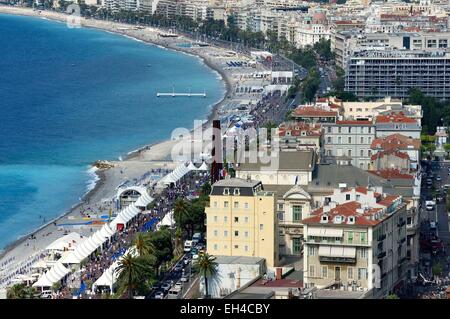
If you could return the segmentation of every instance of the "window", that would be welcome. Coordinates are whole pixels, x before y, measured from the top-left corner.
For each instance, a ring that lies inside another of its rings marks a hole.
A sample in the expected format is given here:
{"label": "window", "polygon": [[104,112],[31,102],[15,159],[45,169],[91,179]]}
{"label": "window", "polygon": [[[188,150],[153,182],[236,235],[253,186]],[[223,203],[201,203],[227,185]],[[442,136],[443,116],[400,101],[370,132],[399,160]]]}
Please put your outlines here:
{"label": "window", "polygon": [[249,232],[247,231],[246,230],[244,234],[245,238],[248,238]]}
{"label": "window", "polygon": [[218,204],[216,200],[213,205],[216,209],[218,206]]}
{"label": "window", "polygon": [[248,203],[244,203],[244,208],[247,209],[249,208],[249,204]]}
{"label": "window", "polygon": [[358,280],[364,280],[368,278],[367,269],[365,268],[358,268]]}
{"label": "window", "polygon": [[326,266],[322,266],[322,276],[323,278],[327,278],[328,276],[328,267]]}
{"label": "window", "polygon": [[234,249],[238,249],[240,247],[238,245],[234,245]]}
{"label": "window", "polygon": [[283,211],[284,209],[284,205],[282,204],[278,204],[278,210]]}
{"label": "window", "polygon": [[233,193],[235,195],[240,195],[240,189],[238,188],[234,188]]}
{"label": "window", "polygon": [[342,138],[340,137],[338,137],[338,144],[341,144],[342,142]]}
{"label": "window", "polygon": [[214,230],[214,236],[217,237],[218,235],[218,231],[216,230]]}
{"label": "window", "polygon": [[366,244],[366,233],[361,233],[360,236],[361,242],[362,244]]}
{"label": "window", "polygon": [[332,132],[332,130],[331,126],[328,126],[327,128],[327,132],[330,133]]}
{"label": "window", "polygon": [[364,137],[361,137],[360,139],[360,143],[363,144],[364,144]]}
{"label": "window", "polygon": [[341,127],[338,127],[338,133],[341,133]]}
{"label": "window", "polygon": [[216,244],[214,244],[214,250],[217,250],[218,249],[218,245]]}
{"label": "window", "polygon": [[352,243],[353,239],[353,232],[348,232],[348,243]]}
{"label": "window", "polygon": [[[371,133],[372,129],[372,127],[369,127],[368,129],[368,133]],[[369,138],[369,143],[370,141],[370,136]]]}
{"label": "window", "polygon": [[260,230],[263,230],[263,224],[260,224]]}
{"label": "window", "polygon": [[351,197],[350,198],[351,195],[350,194],[346,194],[346,201],[349,201]]}
{"label": "window", "polygon": [[351,150],[348,150],[348,156],[351,157],[352,155],[352,154]]}
{"label": "window", "polygon": [[248,223],[249,219],[248,217],[244,217],[244,222],[247,223]]}
{"label": "window", "polygon": [[224,188],[223,195],[229,195],[230,193],[229,188]]}
{"label": "window", "polygon": [[348,127],[348,132],[351,133],[352,131],[352,127]]}
{"label": "window", "polygon": [[348,137],[348,144],[351,144],[352,142],[352,141],[351,137]]}
{"label": "window", "polygon": [[368,252],[366,248],[362,248],[358,250],[359,254],[359,258],[363,259],[367,259],[368,253]]}
{"label": "window", "polygon": [[228,201],[224,201],[224,208],[228,208]]}
{"label": "window", "polygon": [[224,216],[224,223],[227,223],[228,218],[226,217],[228,216]]}
{"label": "window", "polygon": [[227,237],[228,235],[228,231],[225,230],[224,233],[224,237]]}
{"label": "window", "polygon": [[237,223],[239,222],[239,217],[234,217],[234,222]]}
{"label": "window", "polygon": [[310,265],[309,270],[309,275],[310,277],[314,277],[315,275],[315,269],[314,265]]}
{"label": "window", "polygon": [[308,246],[308,256],[315,256],[317,252],[316,247],[312,246]]}
{"label": "window", "polygon": [[245,244],[244,249],[247,253],[248,249],[248,246],[246,245]]}
{"label": "window", "polygon": [[239,231],[234,231],[234,236],[237,237],[239,236]]}
{"label": "window", "polygon": [[352,267],[348,267],[348,279],[353,279],[353,269]]}
{"label": "window", "polygon": [[294,205],[293,208],[293,221],[298,222],[302,220],[302,206],[296,205]]}
{"label": "window", "polygon": [[331,137],[327,137],[327,143],[330,144],[332,143],[332,138]]}
{"label": "window", "polygon": [[364,157],[364,150],[360,150],[360,156],[363,157]]}
{"label": "window", "polygon": [[237,209],[239,208],[239,202],[234,202],[234,208]]}
{"label": "window", "polygon": [[215,215],[213,219],[215,223],[216,222],[218,221],[218,217],[216,216]]}
{"label": "window", "polygon": [[292,239],[293,249],[293,253],[296,254],[300,254],[301,252],[301,239],[299,238],[294,238]]}

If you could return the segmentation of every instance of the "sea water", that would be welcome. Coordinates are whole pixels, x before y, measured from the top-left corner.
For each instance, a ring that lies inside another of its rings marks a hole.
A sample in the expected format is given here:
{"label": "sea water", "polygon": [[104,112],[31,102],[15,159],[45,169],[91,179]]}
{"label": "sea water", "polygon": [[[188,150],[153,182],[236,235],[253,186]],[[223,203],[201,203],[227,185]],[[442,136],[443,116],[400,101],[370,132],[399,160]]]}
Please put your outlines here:
{"label": "sea water", "polygon": [[[118,35],[87,28],[68,28],[66,24],[37,18],[14,16],[0,14],[0,248],[35,229],[44,223],[68,211],[93,184],[89,164],[98,159],[114,160],[126,156],[128,152],[147,144],[169,138],[172,130],[178,127],[193,128],[193,119],[205,119],[211,106],[223,97],[225,87],[218,74],[205,66],[199,58],[153,46]],[[207,92],[207,98],[176,97],[156,98],[156,91],[172,91],[173,86],[178,91]]]}

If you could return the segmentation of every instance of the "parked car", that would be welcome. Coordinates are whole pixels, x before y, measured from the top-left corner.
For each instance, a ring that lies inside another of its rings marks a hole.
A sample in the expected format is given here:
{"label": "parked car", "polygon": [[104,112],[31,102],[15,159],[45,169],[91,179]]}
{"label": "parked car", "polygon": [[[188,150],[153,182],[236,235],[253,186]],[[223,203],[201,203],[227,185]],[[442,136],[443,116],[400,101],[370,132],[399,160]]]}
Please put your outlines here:
{"label": "parked car", "polygon": [[184,282],[188,282],[189,281],[189,277],[187,275],[183,275],[180,279],[180,281],[184,283]]}
{"label": "parked car", "polygon": [[184,244],[184,251],[186,252],[190,252],[193,246],[193,244],[192,240],[186,240]]}
{"label": "parked car", "polygon": [[154,299],[164,299],[165,294],[164,291],[160,291],[162,290],[158,291],[155,293]]}
{"label": "parked car", "polygon": [[170,290],[171,288],[171,284],[170,282],[166,282],[161,285],[161,289],[165,291],[166,292]]}
{"label": "parked car", "polygon": [[442,180],[441,176],[437,175],[435,179],[437,181],[441,181]]}
{"label": "parked car", "polygon": [[42,292],[40,296],[40,298],[45,299],[51,299],[52,297],[52,291],[50,290],[46,290],[42,291]]}
{"label": "parked car", "polygon": [[174,271],[177,272],[178,272],[182,271],[183,267],[181,263],[179,263],[174,267]]}
{"label": "parked car", "polygon": [[183,283],[180,281],[176,283],[174,287],[174,288],[179,289],[181,290],[183,287]]}

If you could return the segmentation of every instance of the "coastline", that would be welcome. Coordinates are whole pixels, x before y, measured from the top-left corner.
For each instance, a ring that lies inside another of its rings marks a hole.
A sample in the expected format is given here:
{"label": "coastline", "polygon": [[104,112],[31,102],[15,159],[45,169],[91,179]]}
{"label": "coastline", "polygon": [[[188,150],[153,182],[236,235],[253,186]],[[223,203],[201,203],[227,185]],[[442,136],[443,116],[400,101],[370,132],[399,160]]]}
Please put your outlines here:
{"label": "coastline", "polygon": [[[0,250],[0,260],[2,261],[11,255],[14,250],[24,250],[19,248],[23,246],[31,235],[41,238],[44,237],[48,240],[40,240],[38,248],[33,251],[42,249],[52,241],[62,236],[61,231],[59,234],[55,223],[71,216],[79,215],[79,211],[82,206],[87,203],[101,201],[103,195],[115,190],[118,183],[116,178],[111,177],[119,170],[125,169],[132,170],[132,166],[137,166],[136,162],[145,152],[144,157],[150,153],[150,162],[145,165],[141,165],[143,169],[133,169],[133,175],[139,176],[152,166],[167,167],[167,157],[170,156],[171,145],[174,141],[169,138],[162,141],[151,143],[128,153],[124,160],[119,162],[115,161],[111,161],[116,167],[105,169],[98,169],[94,172],[98,177],[93,188],[80,197],[80,201],[72,206],[67,211],[38,227],[34,230],[11,242]],[[101,31],[110,32],[127,37],[166,49],[188,54],[194,57],[200,58],[205,65],[220,75],[225,84],[225,92],[223,98],[214,104],[208,111],[207,117],[204,127],[210,124],[212,120],[216,117],[218,109],[232,94],[232,81],[226,72],[219,66],[210,61],[204,52],[176,46],[176,43],[184,40],[189,41],[187,38],[181,36],[175,39],[158,41],[158,38],[153,37],[139,37],[139,33],[143,30],[129,30],[130,32],[119,31],[115,28],[132,28],[132,25],[113,22],[81,18],[81,27],[97,29]],[[0,5],[0,13],[33,17],[62,22],[66,22],[67,15],[49,11],[34,11],[28,8],[15,7]],[[30,252],[21,252],[25,256],[30,255]],[[159,31],[155,28],[153,33]],[[18,262],[23,259],[17,259],[16,262]]]}

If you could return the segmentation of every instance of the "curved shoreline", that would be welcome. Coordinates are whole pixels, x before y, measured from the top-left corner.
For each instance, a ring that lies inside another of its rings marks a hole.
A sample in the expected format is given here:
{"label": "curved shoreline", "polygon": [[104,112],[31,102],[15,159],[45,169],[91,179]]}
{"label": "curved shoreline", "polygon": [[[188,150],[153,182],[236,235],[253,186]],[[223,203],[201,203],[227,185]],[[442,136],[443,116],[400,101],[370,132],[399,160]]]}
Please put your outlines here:
{"label": "curved shoreline", "polygon": [[[101,20],[87,19],[83,18],[81,27],[96,29],[105,32],[109,32],[131,38],[148,44],[157,46],[161,48],[171,50],[190,55],[200,59],[206,66],[220,75],[222,81],[225,82],[225,91],[223,96],[219,101],[215,102],[207,112],[206,121],[203,125],[203,127],[210,125],[212,120],[216,117],[218,109],[232,93],[232,87],[231,80],[223,69],[213,63],[205,56],[198,52],[194,52],[187,48],[177,47],[174,42],[178,42],[182,37],[178,38],[174,41],[167,43],[160,41],[153,41],[124,33],[117,30],[107,28],[105,24],[109,23],[111,28],[125,26],[132,29],[133,25],[109,22],[105,23]],[[0,249],[0,260],[17,247],[26,241],[31,235],[35,235],[45,229],[51,226],[56,222],[66,217],[71,214],[91,199],[108,181],[107,177],[105,173],[108,169],[99,169],[94,172],[98,177],[93,188],[81,196],[79,201],[73,205],[65,212],[17,239],[11,242]],[[40,12],[27,8],[16,7],[0,5],[0,13],[4,14],[34,17],[63,23],[67,16],[62,14],[51,11],[44,11]],[[142,151],[170,141],[170,138],[158,142],[150,143],[128,153],[123,161],[128,161],[136,159]],[[86,23],[86,21],[104,23],[104,27]],[[118,185],[110,185],[114,187]]]}

